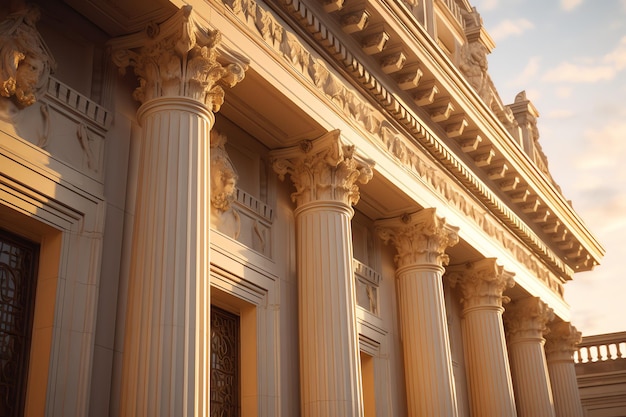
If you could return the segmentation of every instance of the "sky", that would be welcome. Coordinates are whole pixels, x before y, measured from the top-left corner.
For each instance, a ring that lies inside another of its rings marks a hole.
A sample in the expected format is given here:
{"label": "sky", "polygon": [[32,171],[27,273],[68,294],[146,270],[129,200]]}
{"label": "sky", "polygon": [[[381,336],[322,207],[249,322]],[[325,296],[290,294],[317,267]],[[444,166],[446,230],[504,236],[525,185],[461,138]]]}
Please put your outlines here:
{"label": "sky", "polygon": [[574,274],[574,280],[565,284],[565,299],[571,306],[571,323],[586,336],[626,330],[626,0],[473,0],[473,4],[481,15],[484,26],[495,42],[496,47],[489,56],[489,73],[504,104],[513,103],[516,95],[524,90],[539,112],[538,125],[540,137],[539,142],[547,156],[551,174],[584,222],[606,250],[606,255],[593,271]]}

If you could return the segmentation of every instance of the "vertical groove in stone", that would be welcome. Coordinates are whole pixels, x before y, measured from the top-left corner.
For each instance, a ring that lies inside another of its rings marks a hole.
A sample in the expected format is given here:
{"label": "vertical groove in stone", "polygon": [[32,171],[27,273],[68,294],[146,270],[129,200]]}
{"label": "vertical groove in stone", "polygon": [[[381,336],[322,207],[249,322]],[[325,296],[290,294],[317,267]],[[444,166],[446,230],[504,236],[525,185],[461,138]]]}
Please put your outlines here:
{"label": "vertical groove in stone", "polygon": [[513,394],[510,383],[511,379],[501,315],[501,308],[485,307],[475,307],[464,311],[463,328],[463,337],[466,355],[468,382],[471,400],[472,415],[484,417],[516,417],[516,411]]}
{"label": "vertical groove in stone", "polygon": [[350,211],[340,203],[324,202],[307,205],[297,212],[299,293],[301,353],[301,373],[303,416],[310,417],[341,416],[362,416],[360,377],[360,364],[358,360],[358,344],[352,270]]}
{"label": "vertical groove in stone", "polygon": [[142,106],[140,117],[143,127],[131,264],[122,381],[121,416],[204,416],[208,413],[209,319],[210,304],[209,291],[209,197],[208,193],[209,135],[213,116],[203,105],[193,100],[181,98],[154,99]]}
{"label": "vertical groove in stone", "polygon": [[445,308],[441,278],[441,273],[417,268],[405,268],[398,273],[399,287],[399,295],[401,306],[401,319],[408,399],[410,413],[418,415],[439,415],[454,416],[457,412],[448,335],[445,320]]}
{"label": "vertical groove in stone", "polygon": [[584,417],[584,413],[581,404],[580,395],[573,360],[566,355],[562,358],[559,358],[559,353],[547,354],[547,363],[552,389],[556,417]]}
{"label": "vertical groove in stone", "polygon": [[515,388],[515,393],[518,415],[520,417],[530,417],[539,416],[554,417],[554,411],[550,385],[547,375],[547,367],[543,350],[543,346],[542,339],[517,342],[513,341],[509,344],[509,353],[512,375]]}

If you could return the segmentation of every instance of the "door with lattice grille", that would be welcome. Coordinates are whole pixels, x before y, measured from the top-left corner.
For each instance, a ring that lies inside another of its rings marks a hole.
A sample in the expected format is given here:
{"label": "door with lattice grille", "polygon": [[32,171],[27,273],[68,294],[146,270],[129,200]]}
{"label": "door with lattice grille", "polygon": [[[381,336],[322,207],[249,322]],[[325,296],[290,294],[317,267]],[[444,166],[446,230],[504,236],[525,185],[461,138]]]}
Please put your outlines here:
{"label": "door with lattice grille", "polygon": [[27,379],[36,285],[36,275],[39,246],[35,243],[26,240],[0,229],[0,417],[15,417],[23,415]]}
{"label": "door with lattice grille", "polygon": [[210,386],[211,396],[210,413],[211,417],[240,417],[240,318],[236,315],[211,305],[211,377]]}

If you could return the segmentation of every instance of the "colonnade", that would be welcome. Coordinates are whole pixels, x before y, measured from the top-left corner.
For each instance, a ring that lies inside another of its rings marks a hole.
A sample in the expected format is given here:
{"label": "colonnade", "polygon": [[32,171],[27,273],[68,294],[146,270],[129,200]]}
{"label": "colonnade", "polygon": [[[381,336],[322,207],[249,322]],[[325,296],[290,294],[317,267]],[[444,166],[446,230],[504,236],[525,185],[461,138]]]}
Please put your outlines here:
{"label": "colonnade", "polygon": [[[137,116],[143,128],[132,250],[122,377],[121,416],[208,415],[210,391],[208,335],[210,331],[209,231],[210,227],[210,131],[224,93],[217,81],[232,85],[243,78],[244,64],[217,62],[213,53],[201,52],[216,47],[220,35],[195,26],[189,9],[183,8],[144,49],[145,39],[133,36],[118,41],[113,55],[121,68],[132,65],[141,82],[134,94],[142,103]],[[485,417],[530,416],[582,416],[572,360],[573,347],[578,333],[567,323],[557,324],[544,352],[544,340],[551,311],[536,297],[514,302],[506,316],[508,343],[503,320],[504,305],[508,300],[502,293],[514,284],[513,276],[492,258],[448,268],[447,248],[458,242],[458,228],[452,227],[431,208],[397,218],[380,220],[375,224],[380,238],[396,246],[399,309],[409,416],[455,416],[459,415],[452,364],[443,289],[444,274],[451,285],[458,288],[463,306],[463,342],[472,415]],[[303,417],[364,416],[352,261],[351,220],[359,195],[359,185],[371,180],[373,162],[359,157],[354,147],[343,143],[337,130],[317,139],[272,152],[273,169],[282,177],[288,174],[295,185],[299,322],[301,409]],[[164,43],[177,38],[176,49],[157,47],[161,37]],[[207,79],[202,72],[208,69],[212,75]]]}
{"label": "colonnade", "polygon": [[[458,242],[458,228],[449,225],[431,207],[409,215],[375,221],[376,231],[383,241],[393,244],[396,250],[396,273],[408,416],[459,416],[452,364],[442,280],[457,288],[463,307],[462,331],[471,411],[472,415],[490,417],[560,417],[583,414],[577,392],[572,353],[576,331],[571,325],[569,339],[562,323],[557,324],[559,337],[552,338],[550,355],[546,356],[544,335],[550,332],[548,324],[554,317],[551,309],[536,296],[517,300],[504,307],[510,300],[502,293],[515,285],[514,274],[504,269],[493,257],[458,266],[445,267],[449,260],[445,250]],[[342,144],[338,130],[317,139],[272,152],[274,170],[283,178],[289,173],[296,190],[292,197],[296,203],[297,249],[299,289],[300,367],[302,415],[306,417],[329,416],[363,416],[358,359],[358,335],[356,331],[350,219],[359,194],[357,183],[366,183],[372,177],[372,163],[358,157],[354,148]]]}

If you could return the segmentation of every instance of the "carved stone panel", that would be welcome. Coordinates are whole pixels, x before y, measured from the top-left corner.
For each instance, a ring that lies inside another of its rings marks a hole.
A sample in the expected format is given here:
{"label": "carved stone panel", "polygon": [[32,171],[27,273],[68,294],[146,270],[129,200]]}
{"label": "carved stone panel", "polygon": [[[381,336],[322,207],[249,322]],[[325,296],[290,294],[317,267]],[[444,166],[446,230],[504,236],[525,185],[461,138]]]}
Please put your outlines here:
{"label": "carved stone panel", "polygon": [[357,305],[367,310],[375,315],[379,314],[378,302],[379,298],[378,291],[381,279],[381,275],[377,272],[369,267],[361,263],[355,259],[353,263],[355,274],[355,288]]}

